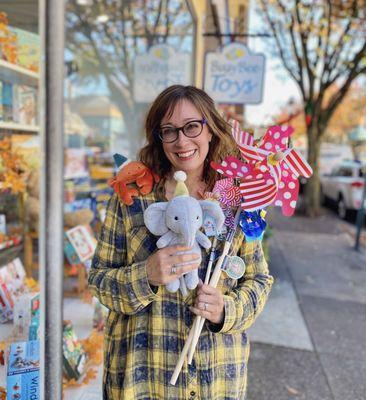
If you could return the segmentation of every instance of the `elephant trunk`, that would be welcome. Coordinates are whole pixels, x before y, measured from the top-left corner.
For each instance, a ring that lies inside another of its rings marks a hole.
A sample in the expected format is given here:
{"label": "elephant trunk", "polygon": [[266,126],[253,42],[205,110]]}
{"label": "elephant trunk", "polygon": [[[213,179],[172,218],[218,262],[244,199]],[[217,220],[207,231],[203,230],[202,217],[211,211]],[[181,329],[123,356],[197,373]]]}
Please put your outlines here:
{"label": "elephant trunk", "polygon": [[196,230],[191,228],[189,224],[185,224],[182,228],[182,232],[181,232],[184,239],[184,243],[186,246],[193,247],[195,240]]}

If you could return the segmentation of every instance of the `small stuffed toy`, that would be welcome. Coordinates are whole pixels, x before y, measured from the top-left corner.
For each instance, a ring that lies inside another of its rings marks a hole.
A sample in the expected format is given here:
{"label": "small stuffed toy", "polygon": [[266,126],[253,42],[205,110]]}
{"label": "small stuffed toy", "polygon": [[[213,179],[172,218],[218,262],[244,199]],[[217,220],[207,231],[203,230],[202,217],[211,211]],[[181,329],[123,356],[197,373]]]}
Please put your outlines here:
{"label": "small stuffed toy", "polygon": [[[216,229],[220,230],[224,222],[225,218],[220,206],[217,202],[206,200],[198,200],[190,196],[187,188],[185,184],[186,174],[182,171],[177,171],[174,175],[177,185],[173,197],[170,201],[151,204],[144,212],[144,221],[146,226],[150,232],[157,236],[161,236],[157,243],[157,248],[162,248],[179,244],[193,247],[189,253],[198,253],[201,261],[201,252],[200,245],[206,249],[210,248],[211,243],[207,236],[199,230],[203,223],[204,218],[207,214],[215,221]],[[175,292],[180,288],[184,297],[187,293],[187,288],[191,290],[197,287],[199,281],[198,270],[187,273],[183,277],[172,282],[165,286],[169,292]],[[180,265],[176,265],[178,271]]]}
{"label": "small stuffed toy", "polygon": [[[126,158],[119,154],[115,154],[114,158],[117,165],[120,169],[114,177],[108,181],[109,186],[111,186],[117,194],[121,202],[127,205],[132,205],[134,196],[149,194],[152,190],[154,183],[159,181],[159,177],[155,174],[146,166],[142,162],[132,161],[122,166],[123,162],[127,160]],[[135,182],[136,186],[127,186]]]}

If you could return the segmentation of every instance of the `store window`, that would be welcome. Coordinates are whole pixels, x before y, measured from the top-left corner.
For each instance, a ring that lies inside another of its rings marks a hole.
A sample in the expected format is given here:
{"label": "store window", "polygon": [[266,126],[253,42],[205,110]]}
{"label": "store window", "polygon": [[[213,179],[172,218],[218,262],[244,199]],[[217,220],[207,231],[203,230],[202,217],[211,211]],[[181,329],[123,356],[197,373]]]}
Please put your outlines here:
{"label": "store window", "polygon": [[[183,0],[105,1],[74,0],[67,3],[66,38],[65,58],[68,69],[65,92],[67,108],[79,119],[79,128],[85,136],[89,147],[96,146],[109,153],[119,152],[128,157],[134,158],[142,143],[143,119],[148,106],[158,92],[173,83],[192,83],[194,62],[194,21],[187,3]],[[174,61],[178,56],[184,59],[185,67],[181,72],[172,70]],[[166,66],[170,71],[168,78],[163,64],[154,63],[154,58],[167,61]],[[154,76],[154,67],[163,69]],[[151,87],[147,87],[149,83],[147,75],[153,79]],[[74,133],[66,129],[66,135]]]}
{"label": "store window", "polygon": [[25,3],[13,0],[0,2],[0,398],[4,398],[6,389],[8,398],[19,398],[25,394],[25,387],[20,382],[27,376],[31,375],[27,369],[28,355],[33,359],[33,377],[39,377],[39,342],[40,308],[38,248],[39,230],[39,186],[40,162],[39,101],[39,77],[40,39],[38,31],[38,1],[30,0]]}
{"label": "store window", "polygon": [[64,320],[64,344],[65,398],[74,400],[87,394],[92,398],[102,398],[101,389],[103,326],[106,310],[88,294],[86,278],[105,213],[106,204],[111,194],[108,179],[112,177],[115,170],[113,154],[117,153],[134,160],[144,141],[144,118],[151,101],[165,88],[175,83],[192,84],[194,73],[194,55],[195,23],[187,2],[183,0],[115,1],[68,0],[66,4],[65,80],[65,123],[64,176],[65,180],[64,217],[65,243]]}

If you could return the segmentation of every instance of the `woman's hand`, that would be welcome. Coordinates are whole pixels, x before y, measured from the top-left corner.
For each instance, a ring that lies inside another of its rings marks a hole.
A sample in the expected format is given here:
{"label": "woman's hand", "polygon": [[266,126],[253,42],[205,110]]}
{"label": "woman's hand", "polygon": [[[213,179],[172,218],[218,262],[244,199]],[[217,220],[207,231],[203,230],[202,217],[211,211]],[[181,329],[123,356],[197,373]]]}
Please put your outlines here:
{"label": "woman's hand", "polygon": [[180,277],[185,273],[189,272],[198,268],[200,264],[200,255],[195,253],[183,254],[176,254],[179,252],[188,251],[193,248],[180,245],[169,246],[159,250],[147,258],[146,267],[147,277],[150,284],[156,286],[165,285],[175,280]]}
{"label": "woman's hand", "polygon": [[196,300],[194,307],[190,307],[190,310],[195,314],[201,316],[215,324],[221,324],[224,318],[224,298],[222,294],[218,289],[203,283],[200,281],[198,288]]}

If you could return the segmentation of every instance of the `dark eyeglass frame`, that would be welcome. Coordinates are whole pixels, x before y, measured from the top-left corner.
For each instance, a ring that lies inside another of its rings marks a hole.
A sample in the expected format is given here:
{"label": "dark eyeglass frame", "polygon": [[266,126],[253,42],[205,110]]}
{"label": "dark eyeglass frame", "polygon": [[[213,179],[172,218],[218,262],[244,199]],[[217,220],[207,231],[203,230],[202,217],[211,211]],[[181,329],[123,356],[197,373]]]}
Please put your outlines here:
{"label": "dark eyeglass frame", "polygon": [[[203,130],[203,126],[207,124],[207,120],[204,118],[200,120],[199,119],[195,120],[188,121],[187,123],[180,127],[174,127],[172,126],[168,128],[174,129],[176,136],[174,140],[167,141],[163,139],[162,134],[162,130],[164,127],[160,127],[159,132],[158,130],[158,135],[160,139],[163,143],[172,143],[176,141],[179,137],[179,132],[181,131],[185,136],[189,138],[193,138],[197,137],[201,134]],[[201,129],[199,133],[197,135],[193,136],[189,136],[185,133],[184,129],[185,127],[193,122],[197,122],[201,124]]]}

